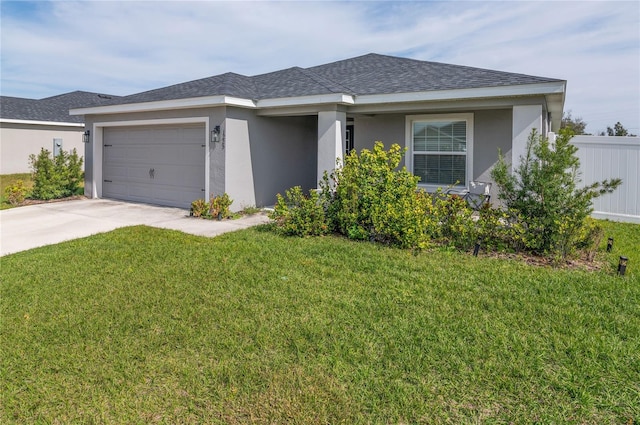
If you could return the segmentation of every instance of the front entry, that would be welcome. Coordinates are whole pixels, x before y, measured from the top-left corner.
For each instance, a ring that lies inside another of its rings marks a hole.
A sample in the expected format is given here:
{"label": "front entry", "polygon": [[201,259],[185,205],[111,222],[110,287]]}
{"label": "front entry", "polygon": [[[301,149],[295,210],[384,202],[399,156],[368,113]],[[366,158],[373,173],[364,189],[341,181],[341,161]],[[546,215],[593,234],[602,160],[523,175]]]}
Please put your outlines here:
{"label": "front entry", "polygon": [[346,155],[350,154],[351,151],[354,150],[354,125],[349,123],[346,127],[345,143],[346,147],[345,152]]}

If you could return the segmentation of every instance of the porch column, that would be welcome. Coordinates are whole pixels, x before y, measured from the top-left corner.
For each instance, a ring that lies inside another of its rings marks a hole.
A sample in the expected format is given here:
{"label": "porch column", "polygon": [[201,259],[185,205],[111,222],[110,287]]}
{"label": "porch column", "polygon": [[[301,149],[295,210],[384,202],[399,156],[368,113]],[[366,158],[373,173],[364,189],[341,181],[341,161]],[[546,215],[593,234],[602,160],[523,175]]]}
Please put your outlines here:
{"label": "porch column", "polygon": [[320,182],[325,171],[330,172],[336,168],[336,158],[342,160],[345,147],[346,113],[338,111],[322,111],[318,113],[318,139],[317,162],[317,181]]}
{"label": "porch column", "polygon": [[515,170],[520,164],[520,157],[525,155],[528,140],[533,128],[541,135],[543,122],[542,109],[542,105],[526,105],[524,106],[513,106],[512,141],[512,148],[511,152],[512,164],[512,170]]}

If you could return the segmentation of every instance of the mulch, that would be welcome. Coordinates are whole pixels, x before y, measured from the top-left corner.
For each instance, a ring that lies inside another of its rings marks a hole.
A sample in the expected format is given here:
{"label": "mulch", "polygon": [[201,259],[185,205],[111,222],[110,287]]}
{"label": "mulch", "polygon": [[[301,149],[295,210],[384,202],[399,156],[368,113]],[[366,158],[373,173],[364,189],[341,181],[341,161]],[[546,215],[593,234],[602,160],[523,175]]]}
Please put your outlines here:
{"label": "mulch", "polygon": [[519,253],[481,252],[480,256],[503,259],[508,259],[522,262],[533,266],[548,267],[573,270],[596,271],[601,270],[605,263],[597,258],[590,260],[584,256],[584,258],[575,258],[558,261],[555,261],[551,258],[521,252]]}
{"label": "mulch", "polygon": [[42,204],[50,203],[63,202],[73,200],[89,199],[83,195],[76,195],[72,196],[63,198],[47,200],[26,199],[21,203],[17,206],[24,206]]}

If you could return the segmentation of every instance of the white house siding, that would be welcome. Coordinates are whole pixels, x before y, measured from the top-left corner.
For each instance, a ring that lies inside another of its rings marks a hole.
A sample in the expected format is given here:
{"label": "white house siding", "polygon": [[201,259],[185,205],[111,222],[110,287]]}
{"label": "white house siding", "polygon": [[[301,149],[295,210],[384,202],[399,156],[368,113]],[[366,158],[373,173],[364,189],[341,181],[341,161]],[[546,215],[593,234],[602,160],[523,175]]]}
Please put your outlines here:
{"label": "white house siding", "polygon": [[1,122],[0,127],[0,174],[7,174],[26,173],[30,172],[28,159],[30,154],[38,154],[42,148],[53,151],[53,139],[63,139],[63,150],[70,151],[75,148],[79,156],[84,156],[84,145],[82,141],[83,127],[79,126],[45,125],[37,125]]}
{"label": "white house siding", "polygon": [[614,193],[604,195],[594,200],[594,217],[634,223],[640,223],[640,137],[618,137],[584,136],[573,137],[571,143],[578,147],[578,154],[582,181],[586,185],[607,179],[622,178],[622,184]]}

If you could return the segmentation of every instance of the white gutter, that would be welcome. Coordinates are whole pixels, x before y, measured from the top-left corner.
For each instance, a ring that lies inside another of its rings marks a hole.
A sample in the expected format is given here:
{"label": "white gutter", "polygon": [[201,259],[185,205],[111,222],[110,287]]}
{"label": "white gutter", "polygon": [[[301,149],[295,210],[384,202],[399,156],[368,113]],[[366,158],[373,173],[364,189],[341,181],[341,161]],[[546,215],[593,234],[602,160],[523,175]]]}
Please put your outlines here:
{"label": "white gutter", "polygon": [[228,106],[236,106],[250,108],[255,108],[256,104],[253,100],[226,96],[208,96],[206,97],[201,97],[139,103],[123,104],[71,109],[69,114],[74,115],[101,114],[116,113],[139,112],[163,110],[176,109],[185,109],[199,107]]}
{"label": "white gutter", "polygon": [[29,125],[43,125],[54,126],[77,127],[85,127],[84,123],[74,123],[64,122],[44,121],[24,120],[12,119],[8,119],[0,118],[0,123],[26,124]]}
{"label": "white gutter", "polygon": [[323,104],[335,104],[352,105],[358,103],[354,96],[348,95],[341,93],[334,93],[332,94],[306,96],[282,98],[267,99],[259,100],[256,107],[260,108],[283,107],[312,105]]}
{"label": "white gutter", "polygon": [[445,90],[418,92],[387,94],[363,95],[357,97],[355,105],[365,105],[387,103],[399,103],[429,101],[452,100],[497,97],[508,97],[538,95],[557,94],[565,93],[565,81],[542,83],[497,87],[491,87],[464,89]]}

